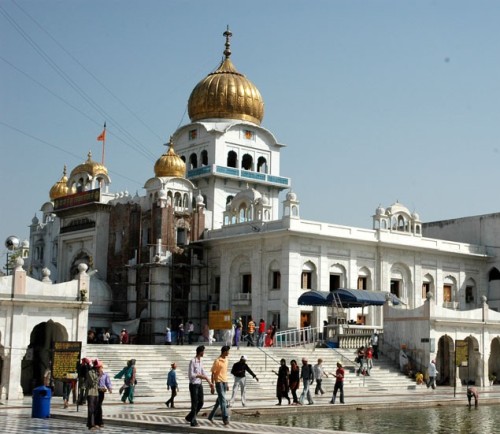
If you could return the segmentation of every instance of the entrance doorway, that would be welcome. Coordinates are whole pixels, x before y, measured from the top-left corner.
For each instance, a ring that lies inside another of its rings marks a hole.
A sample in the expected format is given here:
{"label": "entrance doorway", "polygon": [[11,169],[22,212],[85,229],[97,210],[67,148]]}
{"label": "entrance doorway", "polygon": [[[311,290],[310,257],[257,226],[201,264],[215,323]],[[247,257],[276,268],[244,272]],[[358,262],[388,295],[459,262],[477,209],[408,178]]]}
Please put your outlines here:
{"label": "entrance doorway", "polygon": [[52,349],[55,341],[68,341],[68,334],[64,326],[51,320],[39,324],[34,327],[30,335],[30,343],[22,362],[21,384],[24,395],[30,395],[33,389],[39,386],[43,385],[43,379],[46,370],[50,368],[50,363],[52,356]]}

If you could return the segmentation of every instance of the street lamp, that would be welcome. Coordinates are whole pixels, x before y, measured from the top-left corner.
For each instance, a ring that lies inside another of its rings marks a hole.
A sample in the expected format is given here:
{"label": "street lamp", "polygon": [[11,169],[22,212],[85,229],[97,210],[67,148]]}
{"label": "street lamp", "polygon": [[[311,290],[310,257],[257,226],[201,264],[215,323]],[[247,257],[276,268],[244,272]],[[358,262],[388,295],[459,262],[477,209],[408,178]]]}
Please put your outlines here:
{"label": "street lamp", "polygon": [[20,240],[15,236],[10,235],[5,241],[5,247],[6,247],[8,251],[6,255],[6,265],[5,267],[6,271],[6,275],[9,275],[9,252],[11,252],[16,251],[20,244]]}

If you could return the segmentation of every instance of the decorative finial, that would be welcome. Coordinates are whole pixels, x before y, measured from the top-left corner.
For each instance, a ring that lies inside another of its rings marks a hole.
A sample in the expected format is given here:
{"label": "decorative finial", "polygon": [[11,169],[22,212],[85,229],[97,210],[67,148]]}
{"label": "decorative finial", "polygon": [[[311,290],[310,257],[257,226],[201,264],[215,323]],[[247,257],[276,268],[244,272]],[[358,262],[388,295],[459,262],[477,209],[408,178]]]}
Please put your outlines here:
{"label": "decorative finial", "polygon": [[229,58],[231,54],[230,45],[230,38],[232,37],[232,33],[229,28],[229,25],[227,25],[227,29],[223,34],[226,38],[224,54],[226,57],[227,60]]}
{"label": "decorative finial", "polygon": [[88,156],[88,161],[91,161],[92,155],[92,153],[89,149]]}
{"label": "decorative finial", "polygon": [[67,174],[67,167],[68,166],[64,165],[63,172],[63,176],[66,176]]}

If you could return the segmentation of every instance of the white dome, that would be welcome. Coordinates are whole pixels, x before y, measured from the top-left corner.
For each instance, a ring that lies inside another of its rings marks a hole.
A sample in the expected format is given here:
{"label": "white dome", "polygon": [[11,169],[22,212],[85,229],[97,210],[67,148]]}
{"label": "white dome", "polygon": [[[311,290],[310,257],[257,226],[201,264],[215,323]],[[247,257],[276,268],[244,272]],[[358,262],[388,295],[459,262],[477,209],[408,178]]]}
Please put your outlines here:
{"label": "white dome", "polygon": [[397,201],[397,202],[387,208],[386,213],[388,215],[394,215],[399,213],[403,213],[409,216],[411,215],[411,214],[408,208],[402,204]]}
{"label": "white dome", "polygon": [[376,215],[379,216],[384,215],[386,211],[385,210],[383,207],[379,206],[380,207],[377,207],[376,211]]}
{"label": "white dome", "polygon": [[297,199],[297,195],[293,192],[291,191],[287,193],[286,198],[289,201],[296,201]]}

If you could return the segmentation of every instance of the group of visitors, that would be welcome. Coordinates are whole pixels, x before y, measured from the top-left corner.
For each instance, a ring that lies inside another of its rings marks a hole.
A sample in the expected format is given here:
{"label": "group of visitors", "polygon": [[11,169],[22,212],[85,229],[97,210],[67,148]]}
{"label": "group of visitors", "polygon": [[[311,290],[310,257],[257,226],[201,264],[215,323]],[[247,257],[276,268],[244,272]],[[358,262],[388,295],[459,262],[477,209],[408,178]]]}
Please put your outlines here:
{"label": "group of visitors", "polygon": [[274,345],[275,335],[278,329],[276,323],[273,321],[266,329],[266,324],[265,320],[261,318],[257,327],[252,317],[249,317],[247,324],[246,333],[243,327],[242,318],[238,318],[235,322],[234,327],[234,332],[233,343],[239,350],[240,343],[242,339],[247,340],[247,346],[270,347]]}
{"label": "group of visitors", "polygon": [[[323,395],[325,392],[322,387],[322,378],[328,376],[322,365],[323,361],[320,357],[317,364],[313,366],[308,363],[308,359],[304,357],[302,360],[302,366],[300,369],[295,359],[290,361],[290,369],[286,363],[286,359],[281,359],[278,371],[273,371],[277,376],[276,395],[278,399],[277,406],[282,405],[283,398],[287,400],[289,405],[304,405],[305,401],[310,405],[314,404],[311,392],[311,387],[316,380],[315,396],[319,394]],[[330,403],[334,404],[338,392],[340,392],[340,401],[343,405],[344,401],[343,385],[345,373],[341,362],[338,362],[336,372],[331,374],[336,380],[332,397]],[[301,381],[303,387],[300,397],[296,397]],[[287,394],[291,391],[293,403]]]}
{"label": "group of visitors", "polygon": [[[81,405],[86,401],[87,405],[87,424],[88,429],[94,431],[103,427],[103,417],[102,406],[104,399],[106,393],[112,393],[112,384],[109,375],[104,370],[104,365],[99,359],[91,360],[87,358],[83,358],[80,363],[78,368],[79,386],[79,391],[78,404]],[[65,387],[63,387],[63,393],[64,407],[68,408],[69,390],[65,382]]]}
{"label": "group of visitors", "polygon": [[[176,336],[175,335],[177,345],[184,345],[186,338],[187,334],[187,343],[191,345],[194,341],[194,324],[190,319],[185,326],[182,321],[177,325]],[[166,327],[164,337],[164,345],[172,345],[173,336],[172,335],[172,331],[170,327]]]}
{"label": "group of visitors", "polygon": [[366,346],[361,346],[356,352],[355,362],[358,364],[357,375],[371,376],[371,370],[373,367],[373,363],[374,351],[372,345]]}

